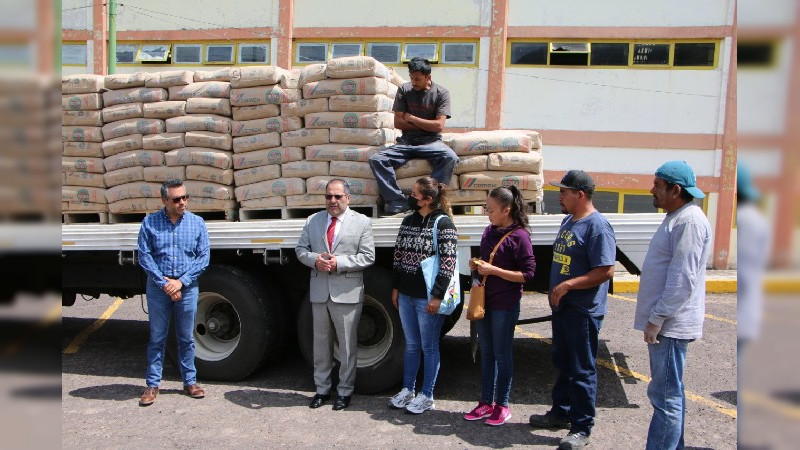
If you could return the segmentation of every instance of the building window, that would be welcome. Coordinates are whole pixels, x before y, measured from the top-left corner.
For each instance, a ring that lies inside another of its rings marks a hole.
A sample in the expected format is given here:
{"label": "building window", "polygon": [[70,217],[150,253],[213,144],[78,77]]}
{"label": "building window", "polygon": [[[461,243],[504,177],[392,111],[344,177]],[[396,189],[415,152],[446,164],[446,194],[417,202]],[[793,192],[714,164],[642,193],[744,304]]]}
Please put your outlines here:
{"label": "building window", "polygon": [[269,48],[268,44],[239,44],[239,48],[238,63],[267,63],[268,61]]}
{"label": "building window", "polygon": [[331,58],[335,58],[356,56],[360,56],[362,53],[362,44],[354,43],[333,43],[331,46]]}
{"label": "building window", "polygon": [[234,60],[234,45],[220,45],[216,44],[212,45],[206,45],[206,52],[205,63],[210,64],[232,64]]}
{"label": "building window", "polygon": [[550,65],[579,65],[583,66],[588,65],[589,55],[589,43],[574,43],[552,42],[550,48]]}
{"label": "building window", "polygon": [[367,55],[372,57],[385,64],[395,64],[400,63],[400,52],[401,44],[397,43],[367,43]]}
{"label": "building window", "polygon": [[171,44],[142,44],[137,55],[137,60],[143,62],[166,62],[169,58]]}
{"label": "building window", "polygon": [[174,55],[173,62],[177,64],[198,64],[202,63],[202,44],[174,44]]}
{"label": "building window", "polygon": [[438,60],[437,44],[433,43],[406,43],[404,48],[403,61],[406,62],[415,57],[420,57],[426,59],[431,62],[437,62]]}
{"label": "building window", "polygon": [[709,67],[714,66],[715,52],[716,45],[713,43],[674,43],[674,49],[673,66],[686,66]]}
{"label": "building window", "polygon": [[591,43],[591,51],[590,64],[593,66],[628,66],[629,60],[629,53],[630,43]]}
{"label": "building window", "polygon": [[653,199],[652,195],[646,194],[633,194],[625,193],[623,196],[623,213],[655,213],[659,211],[653,204]]}
{"label": "building window", "polygon": [[442,62],[446,64],[474,64],[476,57],[476,44],[472,43],[442,43]]}
{"label": "building window", "polygon": [[545,189],[543,193],[543,198],[544,206],[543,211],[547,214],[561,214],[562,212],[559,202],[559,198],[560,192],[557,190]]}
{"label": "building window", "polygon": [[62,64],[67,65],[85,65],[87,62],[87,49],[86,44],[62,44]]}
{"label": "building window", "polygon": [[774,42],[743,42],[739,41],[737,44],[737,67],[766,67],[770,66],[774,63],[777,44]]}
{"label": "building window", "polygon": [[592,198],[592,202],[595,208],[602,213],[618,213],[619,211],[620,194],[618,192],[600,191],[595,191]]}
{"label": "building window", "polygon": [[544,42],[513,42],[511,45],[511,64],[528,65],[547,65],[548,61],[548,44]]}
{"label": "building window", "polygon": [[633,65],[669,65],[670,44],[644,43],[635,43],[634,46]]}
{"label": "building window", "polygon": [[136,60],[136,56],[138,49],[138,44],[121,44],[116,46],[116,55],[117,63],[134,63]]}
{"label": "building window", "polygon": [[327,44],[319,43],[301,43],[297,45],[297,53],[296,62],[301,64],[314,63],[325,63],[327,60]]}

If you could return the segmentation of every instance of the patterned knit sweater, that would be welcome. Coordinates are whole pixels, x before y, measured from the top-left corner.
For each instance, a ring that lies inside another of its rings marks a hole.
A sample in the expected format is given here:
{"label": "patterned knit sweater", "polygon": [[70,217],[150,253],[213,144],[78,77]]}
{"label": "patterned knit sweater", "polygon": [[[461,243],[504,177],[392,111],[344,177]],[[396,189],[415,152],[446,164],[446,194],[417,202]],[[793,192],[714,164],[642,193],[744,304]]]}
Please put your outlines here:
{"label": "patterned knit sweater", "polygon": [[[441,210],[436,210],[424,217],[416,212],[404,218],[399,230],[394,250],[393,267],[393,288],[398,289],[400,293],[416,298],[428,298],[427,290],[421,268],[421,261],[430,256],[436,255],[433,246],[433,225],[437,217],[445,213]],[[457,231],[450,217],[445,215],[439,222],[437,239],[439,248],[440,262],[440,267],[431,295],[441,299],[456,268]]]}

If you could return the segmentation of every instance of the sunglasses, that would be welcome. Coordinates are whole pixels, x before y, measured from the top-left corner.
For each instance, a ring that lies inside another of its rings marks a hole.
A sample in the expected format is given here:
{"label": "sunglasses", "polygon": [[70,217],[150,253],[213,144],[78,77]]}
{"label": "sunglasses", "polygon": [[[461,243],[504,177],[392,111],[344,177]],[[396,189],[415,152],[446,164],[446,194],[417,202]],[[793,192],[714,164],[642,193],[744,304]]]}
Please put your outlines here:
{"label": "sunglasses", "polygon": [[178,203],[183,200],[185,201],[189,199],[188,195],[182,195],[184,196],[180,196],[171,198],[171,200],[174,204],[178,204]]}
{"label": "sunglasses", "polygon": [[330,200],[333,198],[335,198],[337,200],[339,200],[346,196],[345,194],[325,194],[325,198],[326,200]]}

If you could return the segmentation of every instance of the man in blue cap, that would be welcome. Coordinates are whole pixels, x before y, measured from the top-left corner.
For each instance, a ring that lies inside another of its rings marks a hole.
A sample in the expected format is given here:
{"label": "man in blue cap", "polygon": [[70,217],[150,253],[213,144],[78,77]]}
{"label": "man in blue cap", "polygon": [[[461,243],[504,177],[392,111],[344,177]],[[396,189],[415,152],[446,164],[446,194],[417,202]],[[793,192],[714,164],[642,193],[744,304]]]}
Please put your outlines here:
{"label": "man in blue cap", "polygon": [[667,214],[652,239],[643,265],[635,315],[634,328],[643,332],[644,341],[648,344],[652,380],[648,387],[648,396],[654,409],[648,433],[646,450],[684,448],[685,396],[683,378],[688,343],[701,337],[705,310],[705,271],[712,249],[711,227],[701,208],[694,203],[694,198],[705,198],[704,194],[696,185],[696,177],[691,167],[685,161],[669,161],[655,171],[654,185],[651,190],[654,206],[663,209]]}

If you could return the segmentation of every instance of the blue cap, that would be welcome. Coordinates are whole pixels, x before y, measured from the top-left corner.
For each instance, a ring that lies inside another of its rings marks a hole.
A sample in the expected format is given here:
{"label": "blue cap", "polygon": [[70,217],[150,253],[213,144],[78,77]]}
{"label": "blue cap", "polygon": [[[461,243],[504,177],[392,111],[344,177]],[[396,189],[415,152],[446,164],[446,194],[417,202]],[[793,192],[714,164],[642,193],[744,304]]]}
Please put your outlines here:
{"label": "blue cap", "polygon": [[691,167],[684,161],[670,161],[665,163],[656,170],[655,175],[660,178],[670,183],[679,185],[691,195],[696,198],[704,198],[705,194],[696,186],[696,177]]}
{"label": "blue cap", "polygon": [[747,199],[753,201],[757,201],[760,197],[760,191],[754,186],[752,178],[748,170],[743,165],[739,164],[737,167],[737,194],[743,196]]}

